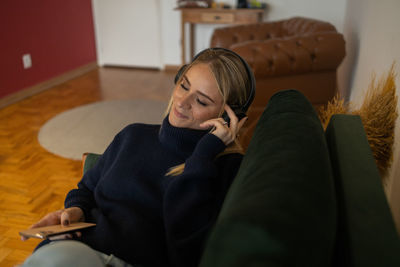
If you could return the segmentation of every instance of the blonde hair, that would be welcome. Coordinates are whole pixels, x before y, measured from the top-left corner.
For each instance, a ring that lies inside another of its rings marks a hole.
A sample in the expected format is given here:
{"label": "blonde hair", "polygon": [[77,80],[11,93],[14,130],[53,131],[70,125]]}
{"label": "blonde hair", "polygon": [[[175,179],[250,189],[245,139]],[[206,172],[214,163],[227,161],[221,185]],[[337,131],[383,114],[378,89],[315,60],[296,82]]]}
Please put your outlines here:
{"label": "blonde hair", "polygon": [[[178,79],[177,84],[180,84],[185,73],[193,66],[197,64],[204,63],[208,65],[217,83],[219,91],[223,98],[223,104],[219,116],[223,114],[224,110],[223,108],[226,104],[238,106],[243,106],[247,101],[250,94],[251,84],[246,68],[240,58],[236,55],[226,50],[218,49],[215,50],[209,49],[204,51],[189,64],[185,68],[182,74]],[[224,151],[217,155],[217,157],[228,154],[235,153],[244,153],[243,149],[237,140],[235,139]],[[185,164],[183,163],[174,167],[170,168],[166,175],[169,176],[176,176],[182,174],[184,170]],[[165,115],[169,114],[172,104],[173,98],[171,97]]]}

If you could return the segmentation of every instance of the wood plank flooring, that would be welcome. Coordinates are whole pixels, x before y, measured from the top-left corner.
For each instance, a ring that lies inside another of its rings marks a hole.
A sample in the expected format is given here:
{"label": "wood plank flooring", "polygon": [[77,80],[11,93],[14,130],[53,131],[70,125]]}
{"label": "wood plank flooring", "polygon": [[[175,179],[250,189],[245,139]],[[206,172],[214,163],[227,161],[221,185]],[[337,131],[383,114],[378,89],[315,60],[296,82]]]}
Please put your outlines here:
{"label": "wood plank flooring", "polygon": [[14,266],[22,263],[40,241],[31,239],[25,242],[21,242],[18,231],[28,227],[49,212],[62,208],[64,199],[67,192],[76,186],[81,177],[81,162],[63,158],[48,152],[39,145],[37,136],[41,126],[52,117],[71,108],[92,102],[115,99],[150,99],[167,101],[173,88],[173,80],[175,73],[152,70],[148,70],[121,68],[99,68],[84,75],[54,87],[46,91],[0,110],[0,266]]}

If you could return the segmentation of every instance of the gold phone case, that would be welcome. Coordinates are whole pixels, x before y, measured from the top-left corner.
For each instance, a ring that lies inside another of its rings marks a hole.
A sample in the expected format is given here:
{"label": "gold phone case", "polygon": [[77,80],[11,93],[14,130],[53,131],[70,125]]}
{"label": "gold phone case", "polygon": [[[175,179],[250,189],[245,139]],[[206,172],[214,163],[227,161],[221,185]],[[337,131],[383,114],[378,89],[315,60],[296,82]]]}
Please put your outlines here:
{"label": "gold phone case", "polygon": [[20,235],[26,237],[30,237],[44,239],[48,238],[48,237],[77,230],[95,226],[97,224],[90,223],[81,222],[77,223],[73,223],[68,226],[54,225],[48,226],[29,229],[22,231],[19,232]]}

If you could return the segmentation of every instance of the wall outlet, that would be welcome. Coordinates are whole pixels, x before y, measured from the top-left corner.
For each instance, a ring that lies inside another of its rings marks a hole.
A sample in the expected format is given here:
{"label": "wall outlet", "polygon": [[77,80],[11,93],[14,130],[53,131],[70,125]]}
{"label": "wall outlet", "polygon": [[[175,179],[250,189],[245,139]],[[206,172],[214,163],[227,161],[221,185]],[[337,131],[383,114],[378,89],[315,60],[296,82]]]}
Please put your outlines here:
{"label": "wall outlet", "polygon": [[29,54],[24,54],[22,57],[23,65],[24,69],[27,69],[32,67],[32,62],[31,55]]}

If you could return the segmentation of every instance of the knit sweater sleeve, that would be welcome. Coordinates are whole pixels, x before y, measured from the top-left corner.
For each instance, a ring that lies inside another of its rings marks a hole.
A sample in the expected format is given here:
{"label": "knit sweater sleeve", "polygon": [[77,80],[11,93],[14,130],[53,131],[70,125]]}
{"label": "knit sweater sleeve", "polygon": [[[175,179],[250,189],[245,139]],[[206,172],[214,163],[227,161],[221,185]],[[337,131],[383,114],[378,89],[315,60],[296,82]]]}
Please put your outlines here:
{"label": "knit sweater sleeve", "polygon": [[166,232],[168,251],[172,266],[197,266],[202,252],[205,240],[209,231],[216,220],[226,193],[234,177],[235,177],[243,155],[237,154],[229,154],[216,158],[216,156],[226,148],[224,144],[217,136],[210,134],[206,134],[198,143],[193,153],[185,162],[185,169],[181,175],[166,178],[171,179],[166,190],[164,197],[164,202],[163,213]]}
{"label": "knit sweater sleeve", "polygon": [[84,213],[86,220],[90,220],[90,210],[97,206],[95,201],[94,192],[97,185],[102,176],[103,170],[107,170],[108,166],[113,163],[111,162],[115,156],[120,150],[122,146],[123,141],[126,130],[124,130],[117,134],[114,138],[112,142],[101,156],[93,168],[89,169],[83,176],[81,180],[78,184],[78,189],[72,189],[67,195],[64,204],[65,208],[73,207],[77,207],[81,208]]}

